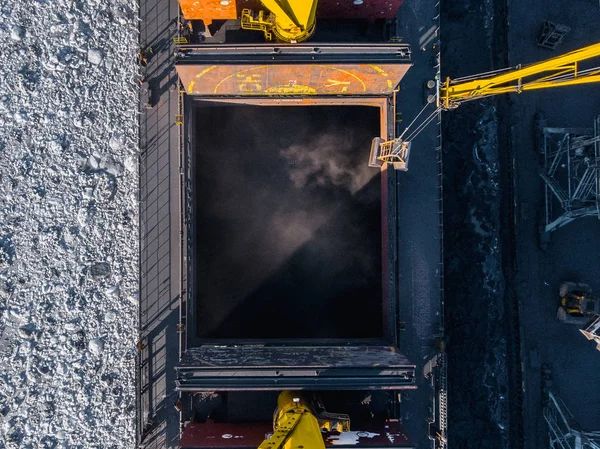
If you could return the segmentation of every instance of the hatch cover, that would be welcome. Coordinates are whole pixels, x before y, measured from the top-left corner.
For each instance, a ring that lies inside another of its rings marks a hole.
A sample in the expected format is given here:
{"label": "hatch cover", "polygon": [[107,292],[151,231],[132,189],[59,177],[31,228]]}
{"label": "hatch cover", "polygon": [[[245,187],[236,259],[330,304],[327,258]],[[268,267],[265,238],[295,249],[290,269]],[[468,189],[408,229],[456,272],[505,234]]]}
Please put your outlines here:
{"label": "hatch cover", "polygon": [[312,47],[303,46],[279,47],[246,47],[196,48],[182,51],[177,66],[177,71],[187,94],[211,97],[232,96],[326,96],[334,95],[363,96],[384,96],[391,95],[410,66],[410,51],[407,46],[397,45],[382,46]]}

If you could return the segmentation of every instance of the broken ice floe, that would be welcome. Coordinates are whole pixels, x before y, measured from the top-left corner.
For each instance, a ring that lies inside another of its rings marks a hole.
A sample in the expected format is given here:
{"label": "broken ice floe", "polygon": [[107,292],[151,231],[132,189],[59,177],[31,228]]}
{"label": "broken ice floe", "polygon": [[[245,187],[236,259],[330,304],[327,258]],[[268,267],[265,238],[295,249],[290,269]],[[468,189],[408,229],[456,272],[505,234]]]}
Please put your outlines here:
{"label": "broken ice floe", "polygon": [[134,443],[134,357],[137,338],[137,99],[136,88],[137,14],[134,4],[125,0],[45,1],[33,9],[31,3],[8,0],[0,6],[0,158],[0,368],[0,447],[15,448],[74,447],[132,447]]}

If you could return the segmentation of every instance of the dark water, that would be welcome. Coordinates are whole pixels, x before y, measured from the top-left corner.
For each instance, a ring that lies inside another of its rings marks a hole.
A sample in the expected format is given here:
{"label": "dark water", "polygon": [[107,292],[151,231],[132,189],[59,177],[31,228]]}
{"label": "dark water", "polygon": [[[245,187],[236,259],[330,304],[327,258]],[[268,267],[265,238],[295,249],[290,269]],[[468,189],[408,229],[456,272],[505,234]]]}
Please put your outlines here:
{"label": "dark water", "polygon": [[198,337],[205,338],[353,338],[382,337],[380,180],[378,171],[367,167],[371,139],[379,133],[379,110],[372,108],[227,106],[197,108],[193,178],[194,200],[193,236],[194,298],[196,302]]}
{"label": "dark water", "polygon": [[[517,398],[522,385],[512,373],[518,373],[522,368],[510,344],[513,327],[505,306],[511,295],[506,292],[510,264],[506,256],[509,242],[506,237],[511,217],[507,204],[510,183],[505,176],[508,159],[510,130],[505,121],[507,113],[500,103],[502,96],[466,104],[442,118],[442,137],[444,152],[444,276],[448,372],[449,446],[467,449],[498,449],[523,447],[516,435],[521,417],[517,410]],[[441,65],[446,76],[461,76],[479,73],[508,66],[506,45],[502,40],[506,30],[505,13],[507,4],[505,0],[478,2],[464,0],[451,5],[449,1],[442,5],[441,27],[444,31]],[[477,40],[484,45],[472,46]]]}

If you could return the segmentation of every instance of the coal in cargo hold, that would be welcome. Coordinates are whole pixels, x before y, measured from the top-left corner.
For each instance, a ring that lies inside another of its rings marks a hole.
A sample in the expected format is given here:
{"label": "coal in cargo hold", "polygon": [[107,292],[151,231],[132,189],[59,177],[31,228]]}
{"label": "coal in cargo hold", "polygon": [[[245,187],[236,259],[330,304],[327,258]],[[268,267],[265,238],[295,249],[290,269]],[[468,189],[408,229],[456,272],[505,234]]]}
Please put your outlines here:
{"label": "coal in cargo hold", "polygon": [[202,341],[220,339],[381,339],[383,334],[382,313],[381,174],[365,164],[373,136],[379,134],[379,109],[371,107],[301,107],[220,106],[198,102],[191,113],[191,166],[189,183],[192,211],[188,231],[191,248],[189,274],[197,337]]}

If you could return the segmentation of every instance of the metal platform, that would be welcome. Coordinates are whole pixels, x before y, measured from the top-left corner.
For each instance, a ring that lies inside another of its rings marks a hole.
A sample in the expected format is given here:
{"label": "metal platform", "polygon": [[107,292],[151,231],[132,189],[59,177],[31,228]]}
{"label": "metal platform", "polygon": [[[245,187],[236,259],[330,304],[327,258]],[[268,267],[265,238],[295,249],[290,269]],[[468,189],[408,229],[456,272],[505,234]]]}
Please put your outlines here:
{"label": "metal platform", "polygon": [[567,33],[571,30],[570,27],[563,25],[554,23],[550,21],[543,21],[540,32],[537,40],[537,44],[542,47],[551,49],[555,49],[563,40]]}
{"label": "metal platform", "polygon": [[266,390],[298,389],[319,390],[342,390],[415,389],[415,365],[411,364],[405,356],[387,347],[332,347],[256,346],[246,345],[244,346],[204,346],[188,349],[177,367],[177,391]]}

